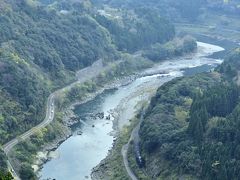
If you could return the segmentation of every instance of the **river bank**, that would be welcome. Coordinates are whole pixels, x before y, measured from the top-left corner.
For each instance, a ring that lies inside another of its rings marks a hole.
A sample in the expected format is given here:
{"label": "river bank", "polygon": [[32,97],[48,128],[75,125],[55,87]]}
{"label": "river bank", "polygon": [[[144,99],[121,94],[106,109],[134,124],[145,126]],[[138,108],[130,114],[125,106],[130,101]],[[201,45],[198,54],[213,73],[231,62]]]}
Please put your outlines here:
{"label": "river bank", "polygon": [[[75,116],[73,112],[76,106],[83,104],[93,99],[97,96],[105,91],[105,90],[117,88],[122,86],[126,86],[128,84],[132,82],[136,79],[143,76],[145,76],[148,74],[142,74],[141,75],[140,70],[145,69],[152,66],[152,65],[149,60],[141,60],[142,58],[137,55],[133,55],[134,59],[139,59],[136,66],[138,67],[132,70],[134,71],[130,70],[130,74],[125,75],[121,73],[121,75],[117,78],[111,79],[102,87],[98,88],[98,90],[93,92],[94,93],[86,93],[88,94],[84,95],[84,98],[79,101],[76,101],[67,107],[64,111],[64,116],[62,120],[64,134],[60,136],[57,136],[57,137],[53,142],[47,143],[43,147],[43,151],[39,152],[36,158],[35,162],[32,167],[34,168],[35,172],[37,172],[41,169],[42,165],[49,161],[51,158],[51,154],[49,157],[49,154],[60,146],[62,142],[63,142],[73,135],[71,131],[71,126],[77,123],[78,123]],[[129,62],[126,63],[132,68],[132,63],[128,64]],[[83,81],[79,82],[81,81],[74,83],[74,86]],[[107,67],[109,68],[105,68],[105,70],[111,70],[111,68]],[[101,63],[95,63],[98,65]],[[70,87],[73,87],[73,85],[70,85]],[[118,63],[117,64],[117,65],[121,63],[122,62]],[[79,78],[79,73],[77,75]],[[71,88],[66,88],[69,90]],[[114,64],[112,67],[113,67],[114,70]],[[84,74],[85,78],[86,74]],[[126,66],[125,64],[123,67]]]}
{"label": "river bank", "polygon": [[132,75],[132,76],[117,80],[107,85],[95,92],[87,95],[84,99],[84,100],[76,102],[70,105],[64,112],[63,123],[64,127],[65,127],[63,131],[64,135],[60,137],[61,136],[58,137],[52,142],[45,144],[43,149],[37,153],[36,159],[34,164],[32,166],[35,172],[36,173],[37,173],[41,170],[43,165],[55,157],[54,154],[53,156],[55,150],[65,141],[73,135],[71,127],[72,126],[77,123],[79,123],[74,112],[75,107],[83,104],[88,102],[92,100],[105,91],[110,89],[114,89],[120,87],[120,86],[124,86],[130,83],[135,79],[137,78],[137,75]]}
{"label": "river bank", "polygon": [[[140,73],[135,72],[128,76],[124,76],[122,77],[116,78],[113,80],[111,80],[102,87],[98,88],[97,91],[92,92],[94,93],[89,93],[85,94],[83,99],[82,100],[78,100],[71,104],[65,108],[64,109],[64,113],[63,111],[64,116],[61,120],[61,125],[64,125],[60,127],[64,129],[60,130],[65,133],[60,136],[57,136],[55,140],[50,142],[45,143],[41,150],[41,151],[38,152],[34,162],[32,166],[35,172],[36,173],[40,173],[39,172],[42,168],[42,166],[53,158],[54,151],[65,141],[71,137],[73,136],[72,127],[76,124],[80,122],[76,117],[75,113],[74,112],[75,107],[86,103],[90,101],[106,91],[112,89],[116,89],[119,87],[128,85],[130,83],[140,76]],[[143,64],[143,69],[145,66],[149,66],[147,61],[147,65]],[[58,92],[58,98],[60,98],[61,93]],[[106,71],[110,70],[110,68],[105,68]],[[79,73],[77,75],[79,78]],[[73,83],[76,84],[77,86],[77,83]]]}
{"label": "river bank", "polygon": [[[156,68],[155,71],[157,75],[149,75],[153,73],[153,69],[150,69],[139,74],[133,79],[130,80],[132,81],[134,80],[135,85],[132,86],[136,89],[136,87],[140,89],[141,89],[141,86],[139,86],[139,82],[141,84],[142,82],[140,81],[146,81],[151,84],[155,84],[156,86],[155,88],[156,90],[159,84],[155,83],[152,83],[153,77],[155,80],[155,82],[160,79],[164,77],[161,76],[163,76],[162,72],[167,70],[169,73],[171,70],[171,74],[166,74],[166,76],[170,77],[182,75],[181,71],[179,70],[183,68],[183,67],[187,67],[200,66],[203,64],[215,63],[219,63],[219,61],[213,62],[212,60],[206,59],[202,59],[201,61],[197,60],[193,62],[190,59],[189,61],[189,57],[187,58],[180,58],[176,60],[168,60],[167,62],[163,62],[159,64],[159,68]],[[142,87],[152,87],[147,84],[145,84],[143,82]],[[199,57],[203,55],[204,54],[200,54],[200,56],[197,52],[195,55],[195,57]],[[205,50],[204,56],[208,55],[210,53],[206,51]],[[112,142],[108,144],[111,144],[108,150],[111,149],[112,145]],[[126,96],[124,100],[124,97],[121,102],[126,101]],[[133,115],[132,110],[132,108],[129,112]],[[73,141],[71,140],[75,138],[74,137],[69,139],[69,141]],[[129,95],[131,97],[135,97],[130,94]],[[113,137],[110,141],[114,140],[114,138]],[[125,90],[122,90],[124,92],[127,90],[123,88]],[[121,89],[119,92],[119,94],[121,94]],[[122,119],[127,118],[123,116]],[[209,46],[210,50],[207,51],[211,51],[211,46],[210,48]],[[177,72],[175,71],[174,73],[174,69],[178,71]],[[137,77],[143,77],[141,78],[135,78]],[[131,107],[134,107],[131,103]],[[119,100],[118,102],[121,104]],[[129,123],[129,121],[126,122]],[[120,127],[122,126],[123,127],[121,124]],[[66,146],[64,145],[63,145],[64,147]],[[202,45],[201,43],[200,46]],[[181,63],[176,63],[179,62]],[[146,91],[141,91],[144,92]],[[120,108],[115,108],[118,109]]]}
{"label": "river bank", "polygon": [[[107,157],[103,160],[101,162],[98,166],[93,169],[92,175],[92,179],[96,180],[101,179],[130,179],[129,176],[132,176],[126,172],[126,168],[128,168],[128,173],[130,167],[126,167],[126,165],[123,160],[123,158],[121,154],[122,147],[129,142],[130,137],[133,130],[138,124],[138,118],[136,117],[132,119],[132,123],[128,126],[120,133],[118,137],[114,143],[113,147]],[[186,68],[181,76],[187,74],[189,74],[188,70],[194,69],[195,73],[199,71],[195,68],[200,68],[201,70],[201,66],[197,66],[199,67],[191,68]],[[157,68],[156,67],[155,71],[155,72],[159,72],[161,69]],[[217,48],[216,51],[221,50],[221,48]],[[205,56],[211,55],[207,53]],[[168,79],[169,82],[172,79]],[[137,115],[137,110],[135,115]],[[125,151],[128,152],[128,149]],[[158,69],[158,71],[156,71],[156,69]],[[193,75],[194,73],[190,73]]]}

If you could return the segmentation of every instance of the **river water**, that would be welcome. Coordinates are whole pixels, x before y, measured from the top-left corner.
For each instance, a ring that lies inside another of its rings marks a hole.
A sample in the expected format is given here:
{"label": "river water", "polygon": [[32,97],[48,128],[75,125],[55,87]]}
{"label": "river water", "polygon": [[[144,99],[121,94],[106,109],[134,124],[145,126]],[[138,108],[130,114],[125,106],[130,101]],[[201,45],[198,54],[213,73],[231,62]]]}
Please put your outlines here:
{"label": "river water", "polygon": [[[140,107],[139,103],[150,99],[154,94],[159,86],[175,77],[192,75],[197,73],[209,71],[222,62],[222,60],[209,58],[207,56],[224,49],[218,46],[198,42],[198,49],[197,53],[188,56],[165,61],[151,68],[146,70],[142,73],[142,77],[138,78],[129,84],[118,88],[118,89],[107,90],[92,100],[75,108],[75,112],[81,121],[72,128],[74,135],[61,144],[55,152],[58,156],[45,164],[39,174],[42,180],[48,179],[65,180],[82,180],[91,179],[91,170],[101,162],[107,155],[112,146],[114,139],[114,127],[121,130],[130,123],[129,120],[135,116],[136,112]],[[97,112],[104,112],[105,117],[101,119],[94,116]],[[110,120],[105,118],[110,114]],[[117,118],[117,122],[113,120]]]}

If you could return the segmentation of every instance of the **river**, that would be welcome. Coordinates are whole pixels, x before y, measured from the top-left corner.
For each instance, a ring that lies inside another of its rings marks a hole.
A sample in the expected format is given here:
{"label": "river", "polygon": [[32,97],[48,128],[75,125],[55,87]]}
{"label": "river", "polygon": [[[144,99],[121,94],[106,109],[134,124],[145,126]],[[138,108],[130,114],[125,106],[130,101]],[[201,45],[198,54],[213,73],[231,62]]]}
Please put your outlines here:
{"label": "river", "polygon": [[[108,152],[112,147],[115,137],[116,129],[121,130],[125,127],[124,126],[130,123],[129,120],[135,116],[136,112],[139,108],[139,103],[150,99],[154,94],[159,86],[173,78],[185,75],[187,76],[202,72],[210,71],[212,69],[222,62],[222,60],[208,57],[214,53],[224,50],[224,49],[218,46],[198,42],[198,49],[195,54],[170,60],[165,61],[153,67],[142,72],[142,76],[125,86],[120,87],[117,89],[107,90],[92,100],[75,108],[75,112],[82,121],[72,127],[74,135],[61,144],[55,152],[56,157],[47,162],[39,173],[40,179],[73,180],[82,180],[91,179],[91,170],[96,166],[107,156]],[[103,119],[95,118],[94,114],[99,112],[104,112],[105,117]],[[105,118],[110,114],[110,119]]]}

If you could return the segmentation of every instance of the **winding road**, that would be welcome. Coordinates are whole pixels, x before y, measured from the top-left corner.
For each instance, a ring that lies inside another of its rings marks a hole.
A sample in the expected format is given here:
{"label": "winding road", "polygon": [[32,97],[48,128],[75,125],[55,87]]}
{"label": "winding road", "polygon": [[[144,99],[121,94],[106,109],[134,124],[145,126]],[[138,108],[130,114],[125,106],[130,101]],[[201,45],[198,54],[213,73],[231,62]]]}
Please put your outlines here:
{"label": "winding road", "polygon": [[[101,59],[92,64],[92,65],[81,70],[76,73],[77,81],[76,81],[69,85],[65,87],[54,92],[48,97],[46,107],[46,115],[44,119],[41,123],[27,131],[21,135],[13,139],[7,143],[3,145],[3,149],[9,160],[9,154],[12,149],[20,142],[25,140],[38,131],[45,127],[53,121],[55,112],[55,104],[54,102],[56,98],[60,93],[70,89],[75,85],[79,83],[82,83],[95,77],[101,73],[102,72],[112,67],[110,66],[103,66],[103,63]],[[20,178],[17,174],[12,163],[8,160],[8,167],[11,172],[16,180],[20,180]]]}

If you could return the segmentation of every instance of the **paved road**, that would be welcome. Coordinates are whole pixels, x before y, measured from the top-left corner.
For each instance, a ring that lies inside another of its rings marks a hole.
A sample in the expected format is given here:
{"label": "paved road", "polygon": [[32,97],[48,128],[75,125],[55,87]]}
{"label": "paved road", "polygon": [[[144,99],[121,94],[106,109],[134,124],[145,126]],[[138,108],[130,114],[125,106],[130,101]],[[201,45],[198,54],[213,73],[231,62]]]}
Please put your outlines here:
{"label": "paved road", "polygon": [[[55,112],[55,106],[54,102],[57,95],[62,92],[67,90],[74,86],[75,84],[84,82],[93,78],[100,74],[101,72],[110,68],[110,66],[106,66],[104,67],[101,59],[92,64],[92,65],[81,70],[76,73],[77,79],[77,81],[67,86],[52,93],[48,98],[46,108],[46,115],[44,120],[39,124],[21,135],[20,136],[13,139],[4,145],[3,144],[3,149],[10,160],[9,153],[12,149],[15,146],[21,141],[25,140],[35,133],[35,132],[40,130],[45,127],[50,123],[53,121]],[[10,161],[8,161],[8,165],[9,169],[13,174],[16,177],[14,178],[18,180],[20,179],[15,171],[13,166]]]}

